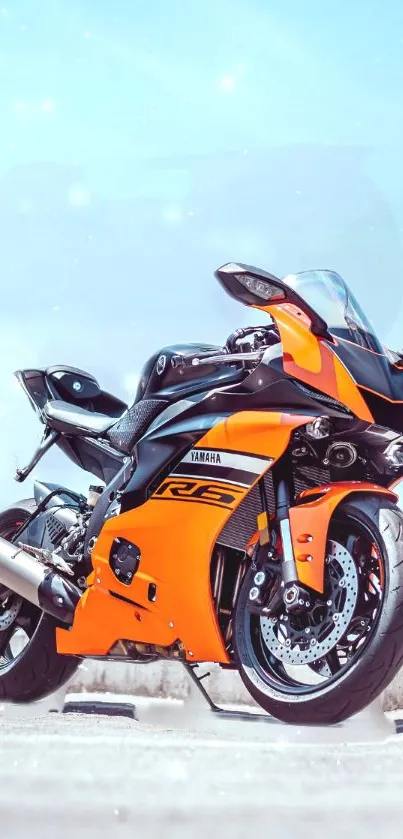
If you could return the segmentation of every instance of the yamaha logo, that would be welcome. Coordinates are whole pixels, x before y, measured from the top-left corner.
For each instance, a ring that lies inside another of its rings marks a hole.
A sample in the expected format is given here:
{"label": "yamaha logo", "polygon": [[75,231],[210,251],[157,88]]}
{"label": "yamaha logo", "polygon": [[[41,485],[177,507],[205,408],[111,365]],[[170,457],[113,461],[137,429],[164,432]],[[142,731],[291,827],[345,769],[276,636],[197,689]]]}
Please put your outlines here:
{"label": "yamaha logo", "polygon": [[197,450],[195,449],[190,452],[191,458],[191,462],[218,464],[219,466],[221,463],[221,457],[219,452],[213,451]]}
{"label": "yamaha logo", "polygon": [[157,374],[161,376],[164,371],[166,366],[166,356],[164,355],[160,355],[157,361],[156,368]]}

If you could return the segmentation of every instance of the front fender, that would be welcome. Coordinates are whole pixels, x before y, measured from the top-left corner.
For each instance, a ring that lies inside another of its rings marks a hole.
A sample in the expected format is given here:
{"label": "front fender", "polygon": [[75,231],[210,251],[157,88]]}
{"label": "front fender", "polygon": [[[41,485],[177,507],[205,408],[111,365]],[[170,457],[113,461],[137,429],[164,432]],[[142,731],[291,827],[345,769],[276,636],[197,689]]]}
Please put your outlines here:
{"label": "front fender", "polygon": [[289,512],[291,535],[299,582],[323,594],[324,586],[324,567],[327,536],[331,517],[338,505],[350,495],[364,492],[384,495],[397,502],[397,495],[389,489],[372,483],[351,481],[334,483],[305,490],[298,496],[296,506],[292,507]]}

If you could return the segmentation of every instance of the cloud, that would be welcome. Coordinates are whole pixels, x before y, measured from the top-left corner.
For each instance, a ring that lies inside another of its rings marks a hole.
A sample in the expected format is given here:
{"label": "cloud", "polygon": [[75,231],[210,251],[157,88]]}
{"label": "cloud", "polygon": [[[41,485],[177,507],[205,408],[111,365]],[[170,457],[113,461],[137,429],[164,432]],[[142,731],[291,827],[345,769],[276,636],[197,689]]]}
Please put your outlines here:
{"label": "cloud", "polygon": [[85,207],[89,205],[91,201],[91,195],[89,190],[83,185],[79,184],[76,184],[71,186],[68,192],[68,200],[71,205],[75,207]]}

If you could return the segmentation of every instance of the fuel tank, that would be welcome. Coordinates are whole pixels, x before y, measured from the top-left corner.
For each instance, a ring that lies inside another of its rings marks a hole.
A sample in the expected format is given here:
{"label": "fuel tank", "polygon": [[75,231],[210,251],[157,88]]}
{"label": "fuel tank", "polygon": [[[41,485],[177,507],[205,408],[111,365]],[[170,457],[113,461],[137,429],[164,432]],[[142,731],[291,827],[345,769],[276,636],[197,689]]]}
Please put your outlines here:
{"label": "fuel tank", "polygon": [[179,398],[183,394],[206,390],[210,387],[222,386],[241,381],[245,374],[242,363],[230,365],[211,364],[185,368],[181,367],[175,369],[172,365],[172,358],[176,355],[193,355],[197,353],[216,352],[222,348],[207,344],[196,344],[176,345],[165,347],[151,356],[142,369],[135,401],[157,397],[169,399]]}

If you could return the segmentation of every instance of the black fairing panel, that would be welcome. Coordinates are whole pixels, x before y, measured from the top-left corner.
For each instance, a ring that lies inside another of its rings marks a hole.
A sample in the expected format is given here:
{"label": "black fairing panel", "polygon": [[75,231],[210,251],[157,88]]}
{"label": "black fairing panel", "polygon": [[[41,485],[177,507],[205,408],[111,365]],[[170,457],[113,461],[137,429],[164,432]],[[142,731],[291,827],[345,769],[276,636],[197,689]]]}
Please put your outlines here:
{"label": "black fairing panel", "polygon": [[57,442],[58,446],[71,461],[86,471],[94,475],[108,485],[118,472],[122,465],[124,455],[114,451],[95,440],[89,440],[85,438],[70,438],[63,436]]}
{"label": "black fairing panel", "polygon": [[222,348],[206,344],[196,344],[174,345],[163,348],[149,359],[142,369],[135,401],[157,397],[173,400],[187,394],[204,390],[214,386],[218,387],[230,383],[240,381],[246,374],[241,364],[227,365],[212,364],[189,368],[173,368],[171,361],[174,355],[180,355],[185,356],[199,353],[216,352]]}
{"label": "black fairing panel", "polygon": [[[75,492],[62,485],[34,480],[34,498],[37,505],[43,502],[47,496],[57,490],[57,494],[52,497],[49,502],[50,506],[59,505],[65,503],[70,505],[75,503],[71,495]],[[79,497],[77,494],[77,506]]]}
{"label": "black fairing panel", "polygon": [[[126,403],[108,392],[101,389],[96,379],[90,373],[66,366],[59,365],[46,369],[46,384],[53,398],[60,399],[96,413],[102,413],[113,418],[119,418],[128,407]],[[80,391],[75,391],[75,385],[80,385]]]}
{"label": "black fairing panel", "polygon": [[61,398],[69,401],[78,402],[90,400],[100,395],[101,389],[95,377],[83,370],[65,365],[56,365],[46,369],[46,378],[52,389],[61,394]]}
{"label": "black fairing panel", "polygon": [[[184,453],[212,427],[234,413],[241,411],[286,411],[314,416],[323,414],[323,403],[319,403],[306,391],[302,391],[292,379],[269,364],[261,364],[244,381],[237,385],[212,393],[208,391],[196,400],[180,414],[172,417],[165,422],[156,423],[137,444],[138,465],[122,495],[122,512],[144,503],[165,477],[179,462]],[[330,403],[326,407],[326,415],[346,420],[346,414]]]}
{"label": "black fairing panel", "polygon": [[360,388],[361,393],[369,408],[376,423],[403,432],[403,371],[391,363],[386,355],[378,354],[358,345],[339,339],[338,344],[334,351],[351,373]]}
{"label": "black fairing panel", "polygon": [[66,492],[73,492],[64,487],[57,484],[34,481],[34,498],[38,505],[44,501],[48,495],[56,490],[59,492],[49,500],[49,505],[26,525],[19,535],[20,541],[29,543],[31,546],[51,550],[57,545],[70,528],[76,524],[79,510],[79,495],[76,501]]}
{"label": "black fairing panel", "polygon": [[99,413],[103,413],[113,418],[119,418],[128,407],[127,403],[106,391],[101,391],[100,395],[92,400],[89,404],[84,406]]}
{"label": "black fairing panel", "polygon": [[[95,378],[90,373],[64,365],[57,365],[46,369],[29,369],[16,371],[15,375],[21,376],[30,398],[36,407],[43,409],[49,399],[59,399],[92,411],[105,414],[113,418],[119,418],[128,407],[124,401],[106,391],[101,390]],[[81,389],[77,392],[74,386],[75,382],[80,382]]]}
{"label": "black fairing panel", "polygon": [[378,395],[364,389],[360,389],[361,393],[367,404],[377,424],[398,432],[403,434],[403,402],[394,402],[388,401]]}
{"label": "black fairing panel", "polygon": [[121,511],[125,512],[144,503],[161,482],[170,472],[173,467],[194,444],[211,428],[218,422],[224,419],[229,415],[210,414],[206,417],[189,417],[186,411],[186,419],[178,418],[175,422],[170,423],[139,441],[137,448],[137,466],[122,495],[121,502]]}
{"label": "black fairing panel", "polygon": [[351,373],[357,384],[364,388],[368,388],[388,400],[403,401],[403,371],[390,363],[386,355],[381,355],[346,341],[339,340],[338,345],[334,351]]}
{"label": "black fairing panel", "polygon": [[[323,403],[317,401],[314,391],[303,389],[280,369],[279,364],[261,362],[250,375],[235,369],[235,374],[240,375],[240,380],[234,382],[230,380],[217,389],[217,371],[214,367],[213,386],[209,383],[206,389],[183,401],[183,409],[178,399],[177,411],[172,410],[173,406],[162,411],[136,445],[137,466],[121,496],[122,512],[142,504],[163,479],[177,464],[186,451],[212,427],[234,413],[250,410],[259,411],[283,411],[316,416],[323,413]],[[62,436],[57,444],[73,462],[102,480],[108,485],[116,478],[124,462],[124,455],[115,451],[104,441]],[[148,369],[149,379],[144,392],[149,396],[147,389],[158,374],[154,368],[160,354],[155,354],[153,367],[150,360]],[[326,407],[326,415],[346,418],[345,412],[337,410],[337,404],[330,400]],[[184,348],[173,347],[170,354],[176,354]],[[204,374],[199,381],[199,387],[205,378]],[[189,381],[185,385],[189,391]]]}
{"label": "black fairing panel", "polygon": [[49,398],[50,394],[46,384],[46,379],[44,371],[40,369],[26,369],[16,371],[15,375],[22,378],[26,390],[33,405],[42,409],[45,405]]}

